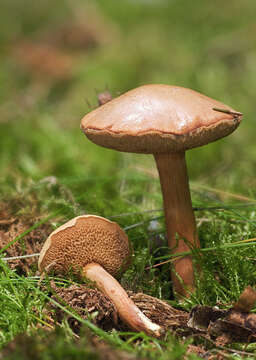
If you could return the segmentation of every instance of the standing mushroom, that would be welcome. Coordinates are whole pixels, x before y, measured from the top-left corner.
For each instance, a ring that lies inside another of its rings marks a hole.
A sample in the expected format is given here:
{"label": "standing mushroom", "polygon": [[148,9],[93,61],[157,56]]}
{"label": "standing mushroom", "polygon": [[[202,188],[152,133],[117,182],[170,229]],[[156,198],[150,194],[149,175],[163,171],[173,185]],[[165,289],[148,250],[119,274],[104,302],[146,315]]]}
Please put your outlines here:
{"label": "standing mushroom", "polygon": [[38,265],[40,272],[53,270],[57,273],[66,273],[71,269],[76,273],[96,283],[96,286],[110,298],[115,306],[118,313],[123,321],[132,329],[136,331],[143,331],[148,334],[158,337],[162,334],[162,330],[160,326],[151,322],[139,309],[129,297],[125,291],[114,277],[126,268],[130,259],[130,249],[128,237],[118,224],[110,221],[102,217],[93,215],[83,215],[75,218],[69,221],[52,232],[44,244],[39,257]]}
{"label": "standing mushroom", "polygon": [[[161,85],[147,85],[136,88],[116,98],[86,115],[81,121],[81,129],[90,140],[99,145],[120,151],[149,154],[154,154],[160,178],[163,197],[166,226],[169,246],[174,255],[200,246],[197,234],[195,219],[192,207],[185,158],[185,151],[211,142],[228,135],[236,129],[242,119],[242,114],[219,102],[190,89],[160,84]],[[187,256],[175,261],[172,276],[174,291],[179,295],[188,296],[194,286],[194,274],[191,256]],[[224,111],[215,111],[214,108],[223,109]]]}

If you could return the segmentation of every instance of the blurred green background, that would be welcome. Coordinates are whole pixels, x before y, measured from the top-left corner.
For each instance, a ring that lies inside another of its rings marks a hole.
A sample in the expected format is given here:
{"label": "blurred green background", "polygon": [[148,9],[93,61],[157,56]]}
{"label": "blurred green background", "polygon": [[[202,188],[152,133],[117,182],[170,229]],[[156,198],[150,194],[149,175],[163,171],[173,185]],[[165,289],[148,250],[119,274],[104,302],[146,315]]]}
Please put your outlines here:
{"label": "blurred green background", "polygon": [[[160,0],[75,0],[10,0],[1,0],[0,25],[0,218],[6,206],[5,219],[14,218],[18,229],[8,234],[12,240],[39,220],[46,219],[48,228],[43,228],[39,238],[42,243],[51,230],[72,217],[85,213],[92,213],[114,219],[126,228],[135,252],[131,269],[120,279],[126,289],[141,291],[160,298],[172,299],[169,264],[155,269],[145,270],[168,254],[162,212],[143,212],[161,208],[162,198],[153,156],[122,153],[99,147],[87,140],[80,130],[80,119],[97,105],[97,94],[105,90],[110,91],[113,97],[142,84],[161,83],[191,88],[223,102],[244,114],[244,119],[238,129],[228,137],[211,144],[187,152],[187,158],[193,205],[202,208],[196,214],[200,240],[203,248],[214,247],[216,251],[201,254],[200,263],[204,277],[198,283],[196,296],[183,306],[191,308],[194,303],[211,304],[228,304],[236,300],[246,285],[255,285],[255,246],[224,250],[217,246],[256,237],[255,191],[256,187],[255,101],[256,85],[256,2],[251,0],[210,1]],[[0,320],[3,324],[3,343],[9,341],[19,332],[26,330],[31,321],[30,310],[11,307],[8,295],[2,305]],[[20,236],[21,244],[19,252],[27,253],[24,236]],[[37,270],[36,260],[28,269],[33,275]],[[248,208],[241,207],[240,199],[252,203]],[[209,211],[208,207],[222,205],[221,211]],[[27,296],[26,286],[14,295]],[[24,326],[23,315],[29,319]],[[50,214],[55,216],[50,220],[46,217]],[[40,244],[31,251],[37,252]],[[10,320],[17,315],[18,321]],[[31,309],[35,306],[32,298]]]}
{"label": "blurred green background", "polygon": [[132,88],[147,83],[162,83],[189,87],[221,101],[244,113],[244,120],[239,129],[228,138],[189,152],[188,157],[190,179],[250,195],[255,187],[256,148],[255,143],[254,116],[256,81],[256,26],[255,19],[256,3],[250,0],[225,2],[218,0],[211,2],[202,1],[132,0],[59,1],[39,0],[35,2],[27,0],[2,0],[0,18],[0,45],[1,49],[0,70],[0,120],[1,142],[0,172],[2,182],[8,177],[16,182],[18,178],[38,180],[46,176],[84,176],[91,174],[104,176],[131,168],[136,163],[154,168],[154,164],[150,156],[120,154],[91,145],[79,130],[79,123],[83,115],[97,105],[96,94],[107,89],[115,96]]}

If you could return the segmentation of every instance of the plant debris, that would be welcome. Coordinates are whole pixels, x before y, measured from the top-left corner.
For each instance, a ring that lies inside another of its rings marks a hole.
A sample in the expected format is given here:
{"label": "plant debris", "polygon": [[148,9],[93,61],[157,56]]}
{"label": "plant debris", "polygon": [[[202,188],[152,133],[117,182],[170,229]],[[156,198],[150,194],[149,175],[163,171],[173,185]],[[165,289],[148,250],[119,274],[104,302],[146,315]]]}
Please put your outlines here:
{"label": "plant debris", "polygon": [[[184,339],[190,336],[203,339],[210,344],[221,350],[218,356],[221,359],[226,357],[222,353],[231,352],[234,350],[223,347],[232,343],[247,343],[256,341],[256,314],[237,311],[234,307],[228,310],[223,310],[216,307],[204,306],[199,305],[193,308],[190,314],[186,312],[174,308],[166,302],[148,295],[141,293],[136,294],[128,290],[129,296],[145,315],[168,331],[174,335]],[[75,310],[83,318],[90,319],[97,325],[106,330],[114,329],[119,330],[127,330],[126,326],[121,321],[110,300],[98,290],[89,288],[84,285],[72,285],[67,288],[59,288],[51,281],[51,285],[57,295],[56,301],[62,300],[69,306]],[[209,357],[205,355],[208,352],[202,344],[196,343],[188,347],[188,353],[196,353],[200,356],[204,356],[209,359],[214,358],[210,350]],[[69,317],[68,320],[70,326],[73,331],[78,334],[80,330],[80,326],[74,318]],[[64,318],[65,313],[53,306],[49,310],[55,309],[58,322]],[[249,291],[246,287],[240,298],[244,298],[246,294],[250,293],[254,296],[254,289]]]}
{"label": "plant debris", "polygon": [[[85,285],[72,285],[66,288],[57,287],[55,283],[51,280],[51,287],[54,292],[53,298],[58,302],[61,300],[76,311],[82,318],[86,319],[90,318],[94,323],[105,330],[109,330],[113,328],[120,330],[127,330],[127,326],[118,317],[117,311],[111,301],[103,294],[99,290],[90,288]],[[164,328],[173,332],[176,331],[180,333],[191,332],[187,325],[189,314],[183,311],[174,308],[166,302],[145,294],[141,293],[136,294],[128,290],[128,295],[145,315],[151,320]],[[71,327],[74,332],[78,333],[80,326],[76,320],[70,317],[68,320]],[[51,308],[55,310],[58,322],[62,320],[65,314],[62,310],[58,309],[55,305],[51,305]]]}
{"label": "plant debris", "polygon": [[98,104],[100,106],[105,104],[113,99],[111,93],[107,90],[104,91],[97,94]]}
{"label": "plant debris", "polygon": [[[56,286],[55,282],[51,280],[51,288],[54,293],[53,298],[58,302],[61,300],[76,311],[82,318],[86,319],[90,318],[91,321],[105,330],[109,330],[116,326],[118,317],[116,309],[110,299],[96,289],[89,288],[83,285],[72,285],[66,288]],[[75,319],[69,316],[68,321],[71,328],[75,333],[79,333],[81,324]],[[65,313],[55,305],[51,305],[54,310],[56,317],[59,322],[63,319]]]}
{"label": "plant debris", "polygon": [[225,316],[227,312],[227,310],[221,310],[216,307],[206,306],[196,305],[198,306],[193,307],[190,313],[190,316],[188,322],[188,326],[193,329],[199,331],[203,331],[203,332],[207,331],[209,324],[215,322],[216,320]]}
{"label": "plant debris", "polygon": [[[85,285],[72,285],[66,288],[60,288],[51,280],[51,287],[54,292],[53,299],[59,302],[63,302],[78,313],[84,319],[90,319],[96,325],[106,330],[110,330],[115,329],[121,331],[125,331],[129,330],[119,317],[111,301],[103,294],[99,290],[90,288]],[[128,291],[129,296],[144,314],[154,322],[163,327],[166,331],[170,331],[174,335],[183,339],[193,334],[187,323],[189,317],[189,313],[174,308],[166,302],[142,293],[135,293]],[[66,317],[68,322],[70,327],[74,333],[80,335],[82,326],[77,320],[70,316],[67,317],[65,312],[52,303],[48,307],[48,317],[53,318],[59,323]],[[199,356],[203,356],[208,352],[204,349],[204,345],[189,345],[187,349],[187,354],[196,354]],[[100,342],[102,345],[104,348],[104,342]]]}
{"label": "plant debris", "polygon": [[[53,230],[49,223],[44,223],[24,236],[20,241],[18,241],[6,249],[5,254],[9,257],[15,257],[25,255],[31,255],[40,252],[42,245],[50,232]],[[4,204],[0,204],[0,248],[2,248],[9,244],[12,240],[33,225],[39,219],[33,219],[33,221],[29,218],[25,216],[19,216],[19,217],[11,215]],[[26,258],[9,260],[8,263],[11,269],[17,269],[22,274],[27,274],[31,272],[32,267],[38,268],[37,267],[38,256]]]}
{"label": "plant debris", "polygon": [[238,311],[245,312],[245,313],[251,311],[254,306],[256,302],[256,292],[251,286],[247,286],[249,287],[246,287],[240,296],[237,302],[233,307],[233,309]]}
{"label": "plant debris", "polygon": [[[200,331],[206,334],[210,337],[216,339],[216,344],[222,345],[234,342],[245,342],[247,343],[256,341],[256,314],[249,312],[255,303],[256,297],[256,291],[249,287],[247,287],[243,292],[235,305],[231,309],[221,310],[216,307],[204,306],[199,305],[193,308],[190,313],[190,317],[188,321],[188,326],[196,331]],[[243,311],[240,310],[242,307]]]}
{"label": "plant debris", "polygon": [[169,330],[172,332],[179,332],[181,335],[181,332],[190,332],[187,324],[189,316],[187,312],[177,309],[168,304],[167,302],[143,293],[138,293],[136,294],[128,290],[128,295],[146,316],[150,318],[154,322],[163,327],[166,331]]}

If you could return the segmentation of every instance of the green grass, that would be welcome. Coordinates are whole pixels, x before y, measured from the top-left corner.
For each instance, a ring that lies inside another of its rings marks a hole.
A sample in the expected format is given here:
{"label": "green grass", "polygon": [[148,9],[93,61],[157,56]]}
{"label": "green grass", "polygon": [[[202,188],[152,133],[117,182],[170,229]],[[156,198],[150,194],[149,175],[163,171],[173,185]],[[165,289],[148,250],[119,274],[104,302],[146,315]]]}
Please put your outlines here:
{"label": "green grass", "polygon": [[[159,83],[174,84],[192,88],[230,105],[244,113],[244,121],[234,134],[222,140],[188,152],[187,159],[193,204],[197,209],[198,229],[202,248],[213,250],[194,255],[195,261],[200,263],[203,274],[191,299],[179,305],[188,310],[196,304],[228,306],[237,299],[247,285],[255,286],[256,246],[250,245],[229,248],[229,244],[256,237],[256,183],[255,179],[256,157],[254,115],[256,80],[254,35],[255,31],[254,18],[256,4],[250,0],[225,2],[218,0],[212,3],[201,0],[195,2],[179,1],[125,1],[104,0],[76,2],[60,1],[37,1],[36,8],[30,1],[4,0],[0,16],[1,23],[0,42],[1,54],[0,65],[0,202],[7,203],[11,216],[35,218],[35,223],[44,220],[54,228],[73,217],[87,212],[111,218],[125,228],[134,246],[133,264],[120,280],[125,288],[146,293],[178,304],[173,297],[168,263],[156,268],[151,266],[168,258],[162,212],[146,212],[163,207],[158,178],[147,174],[155,171],[155,165],[151,156],[121,153],[101,148],[89,142],[79,129],[80,120],[84,114],[97,105],[96,92],[107,88],[115,95],[144,83]],[[43,320],[43,309],[47,300],[35,281],[18,275],[2,262],[0,276],[0,343],[3,348],[20,333],[25,337],[8,358],[14,358],[27,342],[36,349],[39,345],[46,349],[47,337],[36,328]],[[81,21],[95,31],[97,45],[89,49],[62,48],[73,60],[71,78],[59,80],[32,72],[23,65],[15,52],[15,46],[25,40],[41,41],[63,24]],[[117,333],[105,334],[114,348],[127,349],[140,358],[183,359],[186,346],[169,337],[166,343],[144,337],[138,342],[131,340],[133,335],[125,337]],[[84,340],[75,342],[66,323],[62,323],[60,330],[49,339],[49,344],[56,341],[58,345],[41,353],[38,359],[62,356],[65,347],[75,356],[101,356]],[[150,222],[156,218],[157,226],[155,232],[149,229]],[[24,234],[17,234],[15,241],[21,241]],[[239,200],[240,194],[249,200]]]}

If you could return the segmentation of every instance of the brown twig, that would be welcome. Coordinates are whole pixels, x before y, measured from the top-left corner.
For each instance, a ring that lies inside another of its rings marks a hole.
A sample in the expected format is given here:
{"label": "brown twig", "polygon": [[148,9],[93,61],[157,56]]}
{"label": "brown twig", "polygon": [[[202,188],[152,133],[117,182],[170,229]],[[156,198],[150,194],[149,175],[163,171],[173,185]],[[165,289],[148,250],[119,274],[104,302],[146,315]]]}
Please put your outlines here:
{"label": "brown twig", "polygon": [[224,113],[232,115],[236,117],[237,117],[244,115],[240,112],[233,111],[226,109],[222,109],[213,107],[212,109],[215,111]]}

